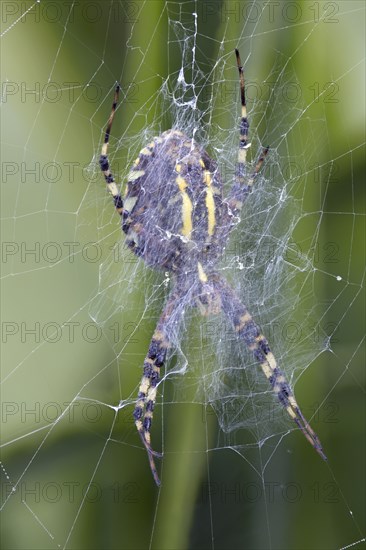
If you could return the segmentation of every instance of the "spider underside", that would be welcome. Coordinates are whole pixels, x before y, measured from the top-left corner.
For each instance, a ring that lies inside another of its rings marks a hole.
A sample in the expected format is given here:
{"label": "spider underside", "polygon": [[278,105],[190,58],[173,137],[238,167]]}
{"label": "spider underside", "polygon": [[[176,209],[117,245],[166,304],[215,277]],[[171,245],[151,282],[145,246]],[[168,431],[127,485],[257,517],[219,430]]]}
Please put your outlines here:
{"label": "spider underside", "polygon": [[223,186],[217,165],[196,141],[178,130],[169,130],[156,137],[141,150],[128,175],[126,192],[122,198],[109,167],[108,154],[109,137],[120,90],[117,86],[100,159],[100,165],[116,208],[122,219],[122,229],[126,236],[126,243],[133,253],[142,258],[148,266],[172,273],[173,285],[153,335],[144,361],[143,374],[133,415],[137,429],[146,448],[155,484],[160,484],[154,458],[160,454],[152,450],[150,433],[160,373],[171,345],[170,328],[181,320],[184,310],[182,303],[199,309],[205,315],[222,310],[230,321],[237,336],[252,352],[282,405],[322,458],[326,459],[320,441],[302,414],[283,372],[279,369],[266,339],[246,308],[226,281],[218,272],[216,266],[239,215],[244,201],[248,197],[268,151],[267,147],[260,153],[254,172],[246,173],[246,158],[249,147],[244,78],[239,52],[235,50],[240,81],[241,115],[239,130],[239,145],[235,179],[227,197],[223,197]]}

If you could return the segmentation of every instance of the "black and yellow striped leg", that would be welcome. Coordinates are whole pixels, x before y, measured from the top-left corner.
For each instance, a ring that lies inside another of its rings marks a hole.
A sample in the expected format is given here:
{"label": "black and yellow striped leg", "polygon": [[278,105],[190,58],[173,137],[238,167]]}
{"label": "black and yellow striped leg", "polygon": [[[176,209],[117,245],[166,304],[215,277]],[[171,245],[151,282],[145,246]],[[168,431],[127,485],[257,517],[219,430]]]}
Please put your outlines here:
{"label": "black and yellow striped leg", "polygon": [[106,182],[107,188],[109,192],[112,196],[114,201],[115,207],[119,214],[122,215],[123,211],[123,201],[119,192],[118,188],[116,184],[113,176],[111,172],[108,157],[108,150],[109,138],[113,121],[116,108],[118,100],[120,88],[119,84],[117,84],[115,90],[114,99],[111,112],[106,129],[104,143],[102,147],[101,155],[99,161],[100,167],[104,175]]}
{"label": "black and yellow striped leg", "polygon": [[177,306],[182,297],[179,293],[172,292],[160,318],[149,346],[148,352],[144,361],[144,370],[138,393],[138,397],[133,415],[136,427],[145,446],[147,451],[151,470],[155,481],[159,487],[160,481],[154,461],[154,456],[161,457],[161,455],[152,450],[150,432],[153,418],[153,414],[157,393],[157,387],[160,377],[160,369],[163,367],[170,344],[169,339],[166,332],[166,328],[172,320],[172,315],[177,312]]}
{"label": "black and yellow striped leg", "polygon": [[152,450],[150,433],[157,391],[157,386],[160,376],[160,369],[164,364],[168,347],[169,347],[164,335],[160,330],[156,329],[153,335],[144,364],[143,376],[139,387],[138,396],[133,415],[136,427],[146,448],[152,473],[156,484],[160,485],[159,477],[156,468],[154,460],[154,456],[161,456]]}
{"label": "black and yellow striped leg", "polygon": [[239,73],[241,108],[241,116],[239,128],[240,136],[238,155],[236,168],[235,181],[227,200],[231,211],[235,216],[239,213],[245,200],[251,191],[254,182],[260,170],[269,149],[268,147],[264,148],[259,157],[254,171],[248,178],[246,174],[246,168],[247,152],[252,144],[248,141],[249,129],[249,124],[247,116],[245,88],[244,74],[239,52],[236,48],[235,51]]}
{"label": "black and yellow striped leg", "polygon": [[268,342],[261,332],[259,327],[254,321],[244,305],[240,301],[226,281],[216,276],[215,281],[215,287],[221,298],[221,303],[222,309],[232,323],[239,338],[243,340],[247,346],[252,352],[270,383],[273,390],[277,396],[280,402],[290,416],[301,430],[309,442],[324,460],[327,459],[324,453],[319,439],[303,415],[297,403],[290,386],[286,379],[284,374],[277,365],[273,354],[270,349]]}
{"label": "black and yellow striped leg", "polygon": [[245,89],[244,74],[239,52],[236,48],[235,51],[239,75],[240,88],[241,110],[241,116],[239,128],[240,136],[237,164],[237,168],[236,177],[237,183],[244,185],[245,181],[245,169],[247,152],[251,145],[248,141],[249,125],[247,115],[246,102]]}

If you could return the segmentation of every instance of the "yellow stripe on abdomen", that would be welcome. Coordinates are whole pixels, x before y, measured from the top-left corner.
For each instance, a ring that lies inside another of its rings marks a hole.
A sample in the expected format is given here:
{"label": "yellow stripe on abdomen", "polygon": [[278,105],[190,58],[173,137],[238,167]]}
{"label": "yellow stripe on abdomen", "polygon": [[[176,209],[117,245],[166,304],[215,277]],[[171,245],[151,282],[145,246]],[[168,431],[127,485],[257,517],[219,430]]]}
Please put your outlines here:
{"label": "yellow stripe on abdomen", "polygon": [[176,178],[176,182],[180,191],[182,199],[182,225],[181,234],[185,236],[190,236],[192,229],[192,215],[193,207],[192,202],[188,195],[186,191],[187,185],[186,181],[183,177],[179,176]]}
{"label": "yellow stripe on abdomen", "polygon": [[207,210],[208,222],[208,227],[207,231],[210,236],[213,234],[216,223],[215,214],[215,205],[212,186],[212,182],[211,173],[208,171],[204,171],[204,182],[207,187],[206,190],[206,202],[205,200]]}

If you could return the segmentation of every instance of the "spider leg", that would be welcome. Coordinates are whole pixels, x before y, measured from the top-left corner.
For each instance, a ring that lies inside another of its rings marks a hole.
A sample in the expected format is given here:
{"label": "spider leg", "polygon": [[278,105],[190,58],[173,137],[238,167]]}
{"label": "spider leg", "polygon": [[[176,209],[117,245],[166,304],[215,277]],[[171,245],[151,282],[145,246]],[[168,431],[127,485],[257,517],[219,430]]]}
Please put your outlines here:
{"label": "spider leg", "polygon": [[106,182],[107,188],[109,192],[112,196],[114,200],[114,204],[116,209],[121,216],[123,212],[123,201],[120,194],[110,169],[108,157],[108,152],[109,138],[114,117],[119,95],[120,87],[117,83],[115,90],[114,99],[111,112],[106,129],[104,143],[102,147],[101,155],[99,161],[100,167],[104,175]]}
{"label": "spider leg", "polygon": [[241,117],[239,127],[240,138],[235,177],[235,181],[226,201],[233,215],[237,216],[241,209],[245,200],[248,196],[252,189],[253,184],[262,166],[270,147],[264,147],[257,160],[256,166],[252,174],[248,177],[246,173],[246,164],[247,152],[251,145],[248,141],[249,129],[249,124],[247,116],[244,73],[240,57],[239,51],[235,49],[238,70],[239,72],[240,92],[241,104]]}
{"label": "spider leg", "polygon": [[156,484],[160,486],[160,482],[154,460],[154,456],[161,456],[154,452],[151,447],[151,439],[150,432],[152,423],[154,407],[156,402],[157,388],[161,368],[164,364],[169,345],[165,338],[163,333],[157,328],[154,333],[146,356],[144,362],[144,368],[134,412],[133,415],[136,427],[147,451],[151,470]]}
{"label": "spider leg", "polygon": [[254,321],[245,307],[225,280],[217,276],[214,279],[215,288],[221,299],[221,306],[223,311],[231,322],[239,338],[243,340],[247,346],[252,352],[270,383],[281,404],[303,433],[306,438],[322,458],[322,459],[327,460],[318,437],[309,424],[303,415],[296,400],[289,384],[286,379],[284,374],[277,365],[276,361],[267,341],[259,327]]}
{"label": "spider leg", "polygon": [[[178,292],[173,291],[169,297],[157,325],[150,343],[148,351],[144,361],[144,365],[143,376],[139,388],[138,395],[133,415],[136,427],[148,453],[148,458],[155,483],[159,486],[160,481],[155,464],[154,457],[161,457],[162,455],[152,450],[151,445],[151,438],[150,434],[153,417],[153,413],[156,400],[160,371],[165,362],[168,350],[171,346],[170,340],[167,330],[167,326],[172,324],[176,325],[176,320],[172,321],[173,315],[178,313],[176,308],[182,300],[182,294]],[[178,312],[182,314],[182,308]]]}

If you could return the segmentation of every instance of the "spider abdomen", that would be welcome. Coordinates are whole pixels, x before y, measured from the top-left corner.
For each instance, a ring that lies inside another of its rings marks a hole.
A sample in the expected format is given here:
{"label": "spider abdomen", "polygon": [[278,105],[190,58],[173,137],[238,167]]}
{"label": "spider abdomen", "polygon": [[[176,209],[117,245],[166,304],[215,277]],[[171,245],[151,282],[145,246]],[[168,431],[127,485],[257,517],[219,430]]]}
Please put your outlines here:
{"label": "spider abdomen", "polygon": [[128,176],[127,190],[125,194],[122,227],[127,236],[127,245],[150,266],[176,271],[184,263],[187,268],[187,259],[195,264],[205,255],[215,255],[215,245],[222,221],[222,185],[216,164],[198,144],[180,131],[170,130],[157,137],[141,150]]}

